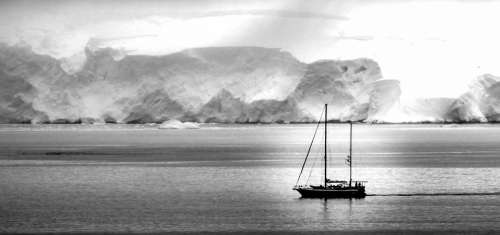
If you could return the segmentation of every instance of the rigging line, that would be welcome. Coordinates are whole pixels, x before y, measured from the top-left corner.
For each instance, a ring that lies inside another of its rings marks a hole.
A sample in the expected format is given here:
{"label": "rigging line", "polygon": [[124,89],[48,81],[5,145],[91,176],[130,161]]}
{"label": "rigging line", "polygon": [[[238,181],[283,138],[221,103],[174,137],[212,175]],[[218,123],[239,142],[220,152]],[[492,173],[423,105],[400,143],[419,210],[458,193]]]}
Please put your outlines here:
{"label": "rigging line", "polygon": [[313,143],[321,121],[324,112],[324,108],[323,110],[318,121],[313,137],[310,145],[309,146],[308,151],[306,155],[306,157],[302,165],[301,170],[299,174],[298,178],[295,185],[297,185],[303,172],[303,170],[307,160],[310,153],[311,148]]}
{"label": "rigging line", "polygon": [[[322,159],[322,157],[323,156],[319,155],[315,157],[313,163],[311,167],[311,171],[310,169],[308,177],[306,181],[306,185],[308,184],[313,171],[315,166],[316,162],[318,162],[318,159]],[[324,147],[320,144],[317,149],[316,153],[320,153],[323,148]]]}
{"label": "rigging line", "polygon": [[317,160],[321,158],[321,156],[315,158],[311,167],[311,171],[310,169],[309,174],[306,181],[306,185],[308,184],[311,176],[314,169],[315,163],[316,165]]}

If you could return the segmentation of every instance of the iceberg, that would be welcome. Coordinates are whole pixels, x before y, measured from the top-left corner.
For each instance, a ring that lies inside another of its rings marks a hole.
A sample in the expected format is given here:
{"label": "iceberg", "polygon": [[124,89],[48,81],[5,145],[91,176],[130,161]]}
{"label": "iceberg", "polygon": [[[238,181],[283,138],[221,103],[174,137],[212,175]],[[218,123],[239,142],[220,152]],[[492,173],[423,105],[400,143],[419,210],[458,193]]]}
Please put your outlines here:
{"label": "iceberg", "polygon": [[172,119],[164,122],[157,128],[162,129],[199,129],[200,127],[201,126],[197,123],[191,122],[182,122],[178,120]]}
{"label": "iceberg", "polygon": [[126,123],[130,124],[161,123],[168,128],[195,127],[189,122],[206,123],[286,123],[315,121],[323,104],[327,102],[331,106],[330,119],[344,121],[387,122],[500,122],[500,78],[486,74],[479,77],[472,83],[469,91],[460,97],[428,98],[405,103],[400,101],[403,92],[398,80],[384,79],[378,62],[365,58],[346,60],[322,60],[310,63],[301,62],[288,52],[275,48],[249,47],[227,47],[193,48],[170,54],[157,56],[145,55],[130,55],[112,48],[97,48],[89,46],[85,49],[83,65],[66,68],[67,61],[36,53],[28,46],[17,45],[11,46],[0,43],[0,123]]}

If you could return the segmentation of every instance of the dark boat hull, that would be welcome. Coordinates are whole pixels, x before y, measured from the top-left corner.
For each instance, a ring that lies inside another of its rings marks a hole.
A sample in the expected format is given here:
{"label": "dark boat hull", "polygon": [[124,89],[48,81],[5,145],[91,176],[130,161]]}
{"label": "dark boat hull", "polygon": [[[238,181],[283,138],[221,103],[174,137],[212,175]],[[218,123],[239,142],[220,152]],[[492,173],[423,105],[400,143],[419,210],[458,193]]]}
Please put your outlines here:
{"label": "dark boat hull", "polygon": [[303,188],[299,188],[295,189],[297,191],[301,194],[302,198],[364,198],[366,195],[364,188],[360,188],[340,189],[323,189]]}

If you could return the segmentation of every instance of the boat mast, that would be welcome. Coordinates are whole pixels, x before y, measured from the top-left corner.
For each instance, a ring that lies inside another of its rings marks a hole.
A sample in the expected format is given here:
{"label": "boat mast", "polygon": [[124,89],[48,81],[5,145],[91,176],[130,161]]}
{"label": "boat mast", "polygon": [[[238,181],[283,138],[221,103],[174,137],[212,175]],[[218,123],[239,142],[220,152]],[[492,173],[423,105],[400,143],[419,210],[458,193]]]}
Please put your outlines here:
{"label": "boat mast", "polygon": [[350,138],[349,155],[349,175],[350,173],[349,187],[351,187],[352,179],[352,121],[349,121],[350,125]]}
{"label": "boat mast", "polygon": [[327,184],[327,104],[325,104],[325,114],[324,121],[325,135],[324,152],[325,150],[324,159],[324,186],[326,190]]}

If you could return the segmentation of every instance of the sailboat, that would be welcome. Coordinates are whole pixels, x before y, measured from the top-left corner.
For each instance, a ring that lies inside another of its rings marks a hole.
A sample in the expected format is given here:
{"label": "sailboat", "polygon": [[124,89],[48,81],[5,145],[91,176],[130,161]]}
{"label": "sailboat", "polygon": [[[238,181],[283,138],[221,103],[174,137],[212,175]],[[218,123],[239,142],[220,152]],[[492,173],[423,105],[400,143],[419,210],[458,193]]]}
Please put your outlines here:
{"label": "sailboat", "polygon": [[314,185],[298,185],[300,179],[307,161],[318,129],[321,123],[321,117],[317,124],[316,130],[303,163],[297,182],[293,189],[299,192],[303,198],[362,198],[366,196],[365,189],[365,183],[368,181],[356,181],[352,179],[352,122],[349,122],[350,126],[350,133],[349,137],[350,141],[349,154],[347,157],[346,161],[349,167],[349,180],[330,180],[327,176],[327,159],[328,161],[327,152],[327,117],[328,105],[325,103],[324,110],[324,175],[322,184]]}

